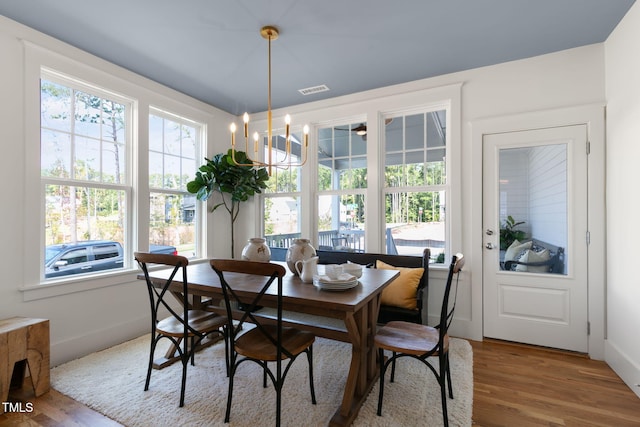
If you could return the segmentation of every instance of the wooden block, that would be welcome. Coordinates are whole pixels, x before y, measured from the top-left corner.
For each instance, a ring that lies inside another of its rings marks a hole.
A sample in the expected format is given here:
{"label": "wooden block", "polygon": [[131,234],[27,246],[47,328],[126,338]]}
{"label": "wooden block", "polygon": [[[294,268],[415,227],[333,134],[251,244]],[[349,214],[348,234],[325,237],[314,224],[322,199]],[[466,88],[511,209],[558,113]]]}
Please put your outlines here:
{"label": "wooden block", "polygon": [[21,383],[18,379],[24,379],[25,360],[30,372],[30,376],[35,396],[39,396],[50,390],[50,353],[49,320],[18,317],[8,318],[0,321],[0,401],[5,402],[8,397],[9,389],[11,385],[17,386]]}

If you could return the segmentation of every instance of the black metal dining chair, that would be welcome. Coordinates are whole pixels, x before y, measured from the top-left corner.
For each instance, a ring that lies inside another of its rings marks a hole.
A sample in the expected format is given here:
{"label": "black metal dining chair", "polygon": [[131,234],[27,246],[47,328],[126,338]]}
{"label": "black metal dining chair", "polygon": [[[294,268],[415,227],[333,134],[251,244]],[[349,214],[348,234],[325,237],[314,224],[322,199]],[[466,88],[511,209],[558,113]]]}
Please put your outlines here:
{"label": "black metal dining chair", "polygon": [[[225,317],[208,311],[191,309],[187,283],[187,272],[186,268],[189,263],[187,258],[175,255],[135,252],[135,257],[145,277],[148,290],[151,313],[151,344],[148,367],[144,391],[149,389],[155,351],[159,340],[168,339],[175,346],[182,364],[182,374],[180,400],[179,407],[184,406],[187,369],[189,359],[194,366],[194,352],[203,339],[211,334],[218,334],[225,338],[226,354],[228,349]],[[156,286],[150,278],[148,269],[150,264],[174,267],[170,277],[160,286]],[[175,303],[174,295],[180,294],[170,292],[169,288],[175,280],[180,282],[181,292],[180,298],[181,310],[174,309]],[[167,310],[171,315],[159,321],[159,314],[160,310]],[[228,366],[228,356],[226,361]]]}
{"label": "black metal dining chair", "polygon": [[[283,266],[271,263],[236,260],[215,259],[210,261],[211,266],[220,278],[226,307],[230,346],[230,361],[229,384],[225,422],[229,422],[232,402],[234,380],[240,365],[248,360],[254,362],[262,367],[264,375],[263,386],[267,385],[268,376],[276,389],[276,426],[280,426],[281,416],[282,388],[291,365],[300,354],[306,353],[309,367],[310,390],[312,403],[316,404],[313,376],[313,361],[312,352],[315,336],[311,333],[282,325],[282,299],[283,283],[282,279],[286,272]],[[276,320],[261,317],[254,309],[264,304],[264,298],[271,286],[276,285],[277,315]],[[255,283],[250,297],[236,286],[243,286]],[[247,331],[240,332],[245,322],[254,324]],[[242,273],[240,280],[234,280],[234,273]],[[268,362],[275,362],[275,371],[269,367]],[[233,305],[234,300],[240,302],[239,307]],[[285,360],[289,361],[283,366]]]}
{"label": "black metal dining chair", "polygon": [[[449,397],[453,399],[453,392],[449,361],[449,340],[448,329],[453,318],[456,303],[459,274],[465,262],[463,255],[459,253],[452,257],[442,303],[439,323],[435,327],[403,321],[391,321],[379,329],[374,338],[374,342],[378,350],[378,355],[380,366],[380,383],[377,415],[381,416],[384,388],[384,379],[387,368],[391,363],[392,367],[390,378],[390,382],[394,382],[396,360],[403,357],[411,357],[424,363],[435,376],[440,387],[443,418],[443,426],[448,426],[447,402],[446,389],[448,384]],[[438,369],[428,360],[433,357],[438,357]],[[455,275],[455,290],[451,304],[450,297]],[[384,350],[392,351],[392,356],[385,360]]]}

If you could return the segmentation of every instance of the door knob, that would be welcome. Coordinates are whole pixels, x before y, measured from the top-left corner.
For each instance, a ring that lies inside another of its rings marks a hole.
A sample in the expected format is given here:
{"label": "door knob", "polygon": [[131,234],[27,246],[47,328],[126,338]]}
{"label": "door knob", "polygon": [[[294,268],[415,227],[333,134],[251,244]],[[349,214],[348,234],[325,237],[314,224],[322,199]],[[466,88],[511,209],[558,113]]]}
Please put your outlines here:
{"label": "door knob", "polygon": [[494,231],[490,229],[487,229],[486,232],[487,236],[488,234],[489,236],[494,234]]}
{"label": "door knob", "polygon": [[494,245],[492,243],[488,243],[485,245],[486,249],[490,249],[490,250],[494,248]]}

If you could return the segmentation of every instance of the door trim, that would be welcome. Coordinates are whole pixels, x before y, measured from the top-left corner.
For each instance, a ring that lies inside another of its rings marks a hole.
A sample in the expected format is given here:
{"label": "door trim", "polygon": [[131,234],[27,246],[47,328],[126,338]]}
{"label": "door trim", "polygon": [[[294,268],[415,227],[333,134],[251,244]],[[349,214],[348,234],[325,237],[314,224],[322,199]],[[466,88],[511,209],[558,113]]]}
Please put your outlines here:
{"label": "door trim", "polygon": [[590,146],[590,154],[587,161],[588,196],[588,227],[590,235],[588,275],[589,284],[588,299],[588,320],[590,324],[590,334],[588,338],[588,352],[591,359],[604,360],[606,317],[606,293],[605,178],[605,130],[604,103],[580,106],[478,119],[469,123],[471,135],[471,212],[475,213],[471,217],[470,255],[471,265],[476,285],[472,287],[471,310],[474,318],[472,336],[476,339],[483,339],[483,294],[482,281],[483,275],[483,223],[482,212],[483,205],[482,188],[483,166],[483,135],[490,134],[571,125],[586,124]]}

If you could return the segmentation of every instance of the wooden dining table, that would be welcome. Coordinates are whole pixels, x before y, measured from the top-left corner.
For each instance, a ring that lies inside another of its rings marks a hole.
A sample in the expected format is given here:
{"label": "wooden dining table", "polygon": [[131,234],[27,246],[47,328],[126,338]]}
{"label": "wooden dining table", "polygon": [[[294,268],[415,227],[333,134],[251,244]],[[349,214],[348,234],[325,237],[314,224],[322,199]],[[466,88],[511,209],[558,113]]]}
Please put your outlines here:
{"label": "wooden dining table", "polygon": [[[359,281],[359,285],[354,288],[339,292],[319,290],[313,284],[303,283],[298,276],[288,271],[283,280],[283,307],[287,325],[310,331],[320,337],[351,343],[351,359],[341,404],[330,421],[330,426],[347,426],[352,424],[378,377],[377,354],[374,347],[374,340],[382,290],[392,282],[400,273],[396,270],[389,270],[365,268]],[[218,277],[212,269],[209,263],[191,263],[187,269],[188,290],[194,297],[194,308],[207,308],[218,311],[216,303],[223,298],[221,285]],[[160,286],[169,278],[170,269],[161,269],[150,272],[151,280]],[[276,289],[267,291],[267,298],[262,300],[265,306],[264,315],[269,316],[269,309],[276,307]],[[258,290],[248,279],[242,292],[249,297]],[[181,288],[177,282],[176,287],[170,290],[175,293],[181,292]],[[204,300],[209,304],[205,307],[198,307]],[[320,274],[324,266],[319,266]],[[139,279],[144,279],[144,275],[139,275]]]}

